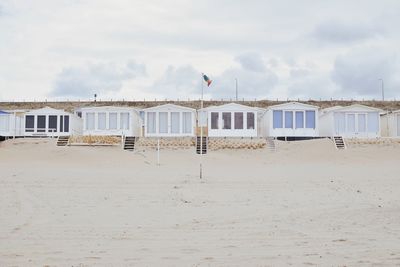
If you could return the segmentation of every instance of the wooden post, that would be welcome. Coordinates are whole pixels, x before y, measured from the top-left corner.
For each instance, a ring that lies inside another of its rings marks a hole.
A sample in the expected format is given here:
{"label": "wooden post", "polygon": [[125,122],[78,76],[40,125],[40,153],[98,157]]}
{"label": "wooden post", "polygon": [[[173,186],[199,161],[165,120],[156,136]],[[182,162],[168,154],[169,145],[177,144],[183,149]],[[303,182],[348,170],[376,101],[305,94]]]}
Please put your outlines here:
{"label": "wooden post", "polygon": [[157,164],[159,167],[160,163],[160,140],[158,137],[157,144]]}

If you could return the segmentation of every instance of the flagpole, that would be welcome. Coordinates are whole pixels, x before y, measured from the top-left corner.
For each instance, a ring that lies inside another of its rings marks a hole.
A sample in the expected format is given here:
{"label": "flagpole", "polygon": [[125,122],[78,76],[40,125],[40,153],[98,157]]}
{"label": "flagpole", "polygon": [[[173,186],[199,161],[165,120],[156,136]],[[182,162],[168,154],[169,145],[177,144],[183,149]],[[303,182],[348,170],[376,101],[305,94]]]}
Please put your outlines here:
{"label": "flagpole", "polygon": [[202,164],[203,146],[203,128],[202,124],[203,110],[203,86],[204,88],[203,81],[203,75],[205,74],[202,74],[201,87],[201,109],[200,115],[201,113],[200,120],[200,155],[200,179],[202,179]]}

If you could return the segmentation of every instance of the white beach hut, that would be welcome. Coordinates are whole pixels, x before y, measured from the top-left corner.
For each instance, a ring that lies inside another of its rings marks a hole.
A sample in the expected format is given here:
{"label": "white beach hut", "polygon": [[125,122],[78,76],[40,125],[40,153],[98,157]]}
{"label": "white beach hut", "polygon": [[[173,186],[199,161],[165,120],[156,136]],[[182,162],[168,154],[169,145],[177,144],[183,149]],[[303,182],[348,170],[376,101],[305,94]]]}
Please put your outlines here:
{"label": "white beach hut", "polygon": [[39,109],[28,111],[24,116],[24,131],[23,135],[27,137],[34,136],[48,137],[57,136],[82,135],[82,122],[80,118],[71,113],[65,111],[47,107]]}
{"label": "white beach hut", "polygon": [[387,137],[396,137],[400,138],[400,110],[398,110],[382,115],[381,118],[381,130],[382,136]]}
{"label": "white beach hut", "polygon": [[102,106],[98,107],[83,107],[75,110],[75,114],[83,119],[83,135],[110,136],[141,136],[141,120],[139,112],[137,109],[128,107]]}
{"label": "white beach hut", "polygon": [[375,138],[380,136],[380,114],[383,110],[358,104],[343,107],[341,106],[337,106],[325,109],[322,110],[320,116],[320,135],[328,137],[337,136],[341,136],[347,138]]}
{"label": "white beach hut", "polygon": [[195,120],[196,110],[191,108],[176,105],[172,104],[164,104],[166,105],[157,106],[149,108],[143,110],[144,114],[144,136],[149,137],[172,137],[195,136]]}
{"label": "white beach hut", "polygon": [[12,138],[18,137],[23,135],[23,120],[24,116],[23,115],[25,111],[21,110],[17,110],[1,111],[0,109],[0,136],[5,137],[14,137]]}
{"label": "white beach hut", "polygon": [[304,138],[317,137],[319,136],[318,123],[318,107],[311,105],[295,102],[291,102],[278,105],[270,106],[260,118],[260,134],[265,137],[283,137]]}
{"label": "white beach hut", "polygon": [[258,137],[258,117],[261,109],[234,103],[229,103],[218,106],[211,106],[199,111],[199,126],[203,127],[207,127],[204,132],[210,137]]}

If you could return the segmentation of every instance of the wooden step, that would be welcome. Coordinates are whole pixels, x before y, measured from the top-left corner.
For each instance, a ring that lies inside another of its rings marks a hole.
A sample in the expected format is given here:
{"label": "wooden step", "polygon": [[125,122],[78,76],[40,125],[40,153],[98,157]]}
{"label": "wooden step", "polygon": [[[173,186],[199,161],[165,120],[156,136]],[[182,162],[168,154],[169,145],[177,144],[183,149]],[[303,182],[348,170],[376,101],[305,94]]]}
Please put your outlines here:
{"label": "wooden step", "polygon": [[59,136],[57,142],[57,146],[67,146],[69,142],[69,138],[71,137],[67,136]]}
{"label": "wooden step", "polygon": [[335,136],[333,137],[333,141],[334,143],[336,148],[339,149],[346,149],[346,146],[344,140],[342,136]]}
{"label": "wooden step", "polygon": [[208,137],[204,136],[202,138],[199,136],[197,136],[196,139],[196,153],[199,154],[207,154],[208,142]]}
{"label": "wooden step", "polygon": [[136,139],[136,137],[125,137],[123,149],[129,151],[133,151],[135,147]]}
{"label": "wooden step", "polygon": [[273,137],[267,137],[267,145],[269,150],[272,151],[276,151],[275,140]]}

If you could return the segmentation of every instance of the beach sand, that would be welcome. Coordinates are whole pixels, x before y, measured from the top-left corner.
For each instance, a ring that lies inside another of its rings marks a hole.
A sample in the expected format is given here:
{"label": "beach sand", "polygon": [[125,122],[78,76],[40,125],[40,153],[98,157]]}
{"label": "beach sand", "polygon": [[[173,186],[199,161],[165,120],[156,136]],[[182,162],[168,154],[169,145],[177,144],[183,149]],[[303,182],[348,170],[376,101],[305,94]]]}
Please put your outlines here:
{"label": "beach sand", "polygon": [[265,150],[228,150],[212,151],[203,157],[204,178],[199,180],[199,156],[194,153],[194,149],[161,150],[159,167],[155,150],[127,152],[118,147],[57,147],[52,139],[19,139],[0,142],[0,266],[272,266],[301,265],[338,266],[378,265],[389,266],[400,265],[400,145],[361,145],[338,152],[329,140],[320,140],[278,143],[276,152]]}

